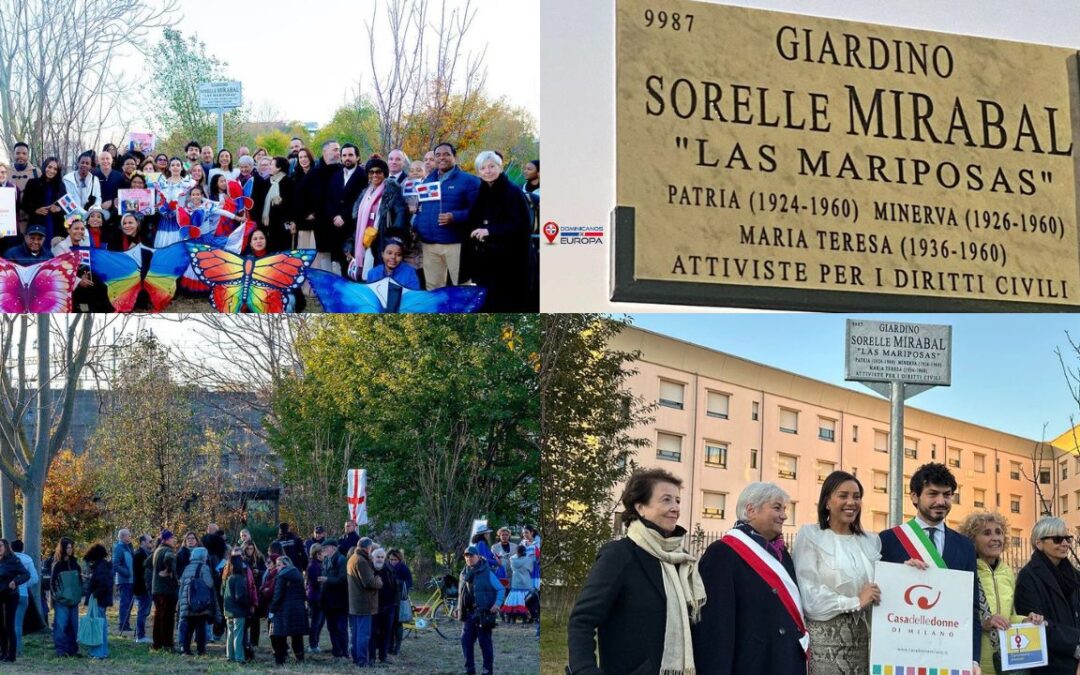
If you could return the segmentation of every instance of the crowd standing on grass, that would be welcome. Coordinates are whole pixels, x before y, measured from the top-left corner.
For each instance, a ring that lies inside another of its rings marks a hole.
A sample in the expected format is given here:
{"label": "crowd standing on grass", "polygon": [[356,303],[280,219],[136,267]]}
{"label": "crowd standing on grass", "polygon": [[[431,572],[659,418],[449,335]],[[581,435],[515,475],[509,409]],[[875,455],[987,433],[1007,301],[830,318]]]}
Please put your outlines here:
{"label": "crowd standing on grass", "polygon": [[917,513],[910,522],[880,533],[867,532],[861,525],[863,486],[853,474],[837,470],[824,479],[818,503],[818,522],[801,527],[789,553],[781,536],[790,496],[774,483],[758,482],[748,485],[737,500],[737,525],[697,558],[684,548],[685,529],[679,526],[681,479],[661,469],[638,470],[629,478],[621,498],[626,536],[604,545],[578,597],[568,623],[569,673],[640,672],[716,674],[765,673],[841,675],[869,673],[870,613],[884,593],[874,581],[874,563],[879,560],[926,569],[932,564],[973,573],[971,673],[1002,673],[998,630],[1023,621],[1046,625],[1050,665],[1030,671],[1052,675],[1073,675],[1080,670],[1080,573],[1068,559],[1073,536],[1061,519],[1045,515],[1032,528],[1032,559],[1016,574],[1003,559],[1008,522],[998,512],[974,511],[956,532],[945,524],[958,484],[946,465],[929,462],[911,475],[909,497]]}
{"label": "crowd standing on grass", "polygon": [[[274,663],[303,662],[306,654],[323,652],[320,638],[324,625],[329,633],[331,655],[362,667],[388,663],[402,650],[405,625],[411,621],[414,578],[403,551],[360,535],[355,521],[348,520],[339,537],[328,536],[327,528],[318,525],[305,542],[283,522],[265,557],[245,528],[232,541],[212,522],[203,536],[187,531],[182,538],[165,528],[155,537],[145,534],[134,537],[128,528],[120,528],[110,550],[100,543],[90,546],[80,562],[72,540],[63,536],[40,570],[43,625],[51,625],[55,652],[58,657],[82,657],[81,644],[90,658],[108,659],[110,630],[104,618],[108,607],[118,607],[114,635],[132,635],[136,644],[149,645],[150,651],[205,655],[207,643],[224,641],[226,660],[245,663],[257,660],[261,634],[267,634]],[[492,634],[498,621],[539,623],[539,575],[540,539],[534,526],[524,526],[516,542],[510,527],[499,528],[495,545],[489,544],[490,527],[476,534],[464,552],[461,576],[444,580],[445,587],[457,586],[455,617],[461,621],[461,645],[466,673],[477,673],[475,647],[481,648],[480,673],[494,672]],[[30,558],[21,553],[21,542],[0,543],[0,657],[13,661],[18,652],[22,615],[40,577]],[[80,605],[88,608],[81,620],[92,625],[80,625]]]}
{"label": "crowd standing on grass", "polygon": [[[260,257],[297,248],[318,251],[311,266],[365,284],[389,277],[406,288],[433,290],[449,285],[475,284],[489,289],[482,312],[536,312],[539,306],[538,228],[539,220],[539,159],[525,164],[522,186],[508,181],[502,154],[488,149],[478,154],[472,168],[459,165],[456,147],[447,141],[437,144],[421,162],[411,162],[401,149],[393,149],[386,159],[375,153],[363,161],[355,144],[326,141],[316,153],[294,137],[288,156],[272,157],[263,149],[238,148],[236,153],[189,141],[183,157],[160,154],[150,158],[134,147],[121,156],[113,144],[80,154],[75,168],[66,173],[59,157],[49,157],[36,166],[26,143],[15,143],[11,167],[0,163],[0,186],[16,188],[17,234],[0,242],[3,257],[20,265],[36,264],[78,246],[127,251],[138,245],[155,249],[202,236],[226,237],[236,252]],[[111,311],[108,295],[91,269],[82,267],[77,310]],[[119,190],[153,189],[157,202],[146,208],[120,202]],[[180,293],[205,296],[210,290],[190,269],[180,281]],[[418,196],[415,185],[438,184],[441,198],[429,201]],[[69,215],[57,202],[67,196],[76,208]]]}

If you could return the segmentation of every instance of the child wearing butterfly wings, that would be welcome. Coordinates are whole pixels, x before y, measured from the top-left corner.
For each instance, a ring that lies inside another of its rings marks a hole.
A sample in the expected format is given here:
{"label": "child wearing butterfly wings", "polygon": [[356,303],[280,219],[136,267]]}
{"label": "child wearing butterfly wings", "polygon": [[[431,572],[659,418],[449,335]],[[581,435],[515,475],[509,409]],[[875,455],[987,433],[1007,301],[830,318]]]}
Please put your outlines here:
{"label": "child wearing butterfly wings", "polygon": [[368,283],[373,283],[389,276],[393,281],[410,290],[420,290],[420,282],[415,270],[409,265],[403,265],[404,251],[404,244],[401,239],[391,237],[386,240],[381,256],[383,264],[375,267],[368,274],[367,279]]}

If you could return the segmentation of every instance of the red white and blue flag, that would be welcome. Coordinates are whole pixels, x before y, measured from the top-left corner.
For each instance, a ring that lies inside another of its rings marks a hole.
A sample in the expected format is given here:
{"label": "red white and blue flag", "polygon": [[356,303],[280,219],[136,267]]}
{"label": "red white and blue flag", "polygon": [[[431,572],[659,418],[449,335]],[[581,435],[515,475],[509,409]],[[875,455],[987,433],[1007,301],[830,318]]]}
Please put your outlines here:
{"label": "red white and blue flag", "polygon": [[72,196],[68,194],[64,194],[61,198],[57,200],[56,205],[59,205],[63,209],[65,216],[70,214],[77,209],[81,207],[79,205]]}
{"label": "red white and blue flag", "polygon": [[441,184],[437,181],[434,182],[418,184],[415,187],[416,194],[420,202],[441,200]]}

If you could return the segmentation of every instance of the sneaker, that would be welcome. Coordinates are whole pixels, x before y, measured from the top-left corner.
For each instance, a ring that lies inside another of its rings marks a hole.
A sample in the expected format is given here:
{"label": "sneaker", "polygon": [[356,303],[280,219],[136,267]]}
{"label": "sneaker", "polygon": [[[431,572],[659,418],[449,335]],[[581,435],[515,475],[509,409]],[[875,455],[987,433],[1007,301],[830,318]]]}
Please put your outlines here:
{"label": "sneaker", "polygon": [[319,646],[315,646],[310,648],[311,653],[321,653],[321,649]]}

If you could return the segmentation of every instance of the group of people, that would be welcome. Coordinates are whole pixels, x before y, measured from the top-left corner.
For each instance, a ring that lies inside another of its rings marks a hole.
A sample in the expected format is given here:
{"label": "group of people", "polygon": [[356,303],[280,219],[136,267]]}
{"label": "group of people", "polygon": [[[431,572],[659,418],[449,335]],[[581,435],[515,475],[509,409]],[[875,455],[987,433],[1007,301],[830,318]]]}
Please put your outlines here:
{"label": "group of people", "polygon": [[[13,165],[0,164],[0,187],[15,187],[18,234],[3,243],[4,258],[21,265],[32,265],[79,246],[125,251],[141,245],[154,249],[199,236],[229,237],[235,252],[257,257],[298,248],[318,251],[311,266],[368,284],[388,276],[405,288],[433,290],[452,284],[474,283],[487,289],[483,311],[504,312],[539,311],[538,249],[534,237],[539,215],[539,159],[527,163],[522,187],[508,181],[501,153],[488,150],[476,155],[474,176],[458,165],[457,150],[451,143],[441,143],[415,162],[397,148],[384,159],[375,153],[362,164],[357,146],[330,140],[322,145],[318,159],[299,137],[291,139],[289,155],[273,157],[264,149],[237,148],[235,164],[233,152],[190,141],[183,157],[160,154],[150,158],[134,148],[122,155],[109,143],[99,152],[87,150],[78,157],[76,168],[65,174],[59,158],[49,157],[38,167],[31,162],[29,145],[19,142],[12,149]],[[110,309],[91,268],[79,269],[79,305],[99,312]],[[149,209],[120,201],[119,190],[154,189],[157,201]],[[209,290],[191,271],[181,281],[181,288],[195,295]],[[69,213],[57,202],[67,196],[75,208]]]}
{"label": "group of people", "polygon": [[684,546],[685,529],[679,526],[681,479],[661,469],[638,470],[629,478],[621,499],[626,536],[604,545],[578,597],[568,624],[569,673],[740,674],[744,673],[834,675],[869,673],[870,614],[885,592],[874,580],[874,562],[903,563],[923,570],[934,566],[973,573],[971,673],[1002,673],[998,630],[1023,621],[1045,625],[1050,664],[1030,672],[1063,675],[1080,674],[1080,574],[1069,559],[1073,537],[1062,519],[1046,515],[1035,524],[1031,536],[1033,551],[1030,561],[1016,574],[1002,558],[1008,530],[1005,518],[997,512],[971,512],[957,532],[945,525],[958,484],[944,464],[928,463],[911,475],[909,497],[917,513],[911,521],[879,533],[866,532],[861,523],[863,488],[856,475],[835,470],[822,482],[816,523],[800,527],[790,554],[781,536],[790,496],[774,483],[758,482],[748,485],[736,501],[737,525],[696,559]]}
{"label": "group of people", "polygon": [[[224,640],[227,659],[243,663],[255,658],[264,619],[276,664],[285,664],[290,647],[297,662],[303,662],[305,653],[318,653],[324,627],[329,634],[331,655],[364,666],[388,662],[400,651],[412,608],[409,594],[415,581],[401,549],[385,547],[358,533],[356,521],[348,520],[340,537],[330,537],[320,525],[305,542],[283,522],[265,556],[244,528],[232,544],[213,522],[201,537],[190,531],[180,538],[166,528],[157,538],[120,529],[111,553],[101,544],[92,545],[79,562],[72,539],[60,538],[53,555],[42,562],[40,576],[20,543],[0,539],[0,658],[13,661],[20,651],[25,612],[39,582],[46,626],[51,606],[53,643],[57,656],[80,656],[79,607],[86,604],[89,616],[104,617],[106,609],[117,605],[117,633],[132,633],[136,643],[158,650],[205,654],[207,642]],[[520,542],[512,542],[509,528],[500,528],[495,543],[490,543],[490,528],[478,533],[464,552],[464,568],[457,580],[457,615],[462,623],[461,644],[467,672],[475,673],[474,646],[480,643],[483,673],[493,672],[492,631],[501,612],[504,621],[539,620],[539,538],[534,527],[525,526]],[[106,624],[99,645],[89,648],[90,658],[109,658],[109,630]]]}

